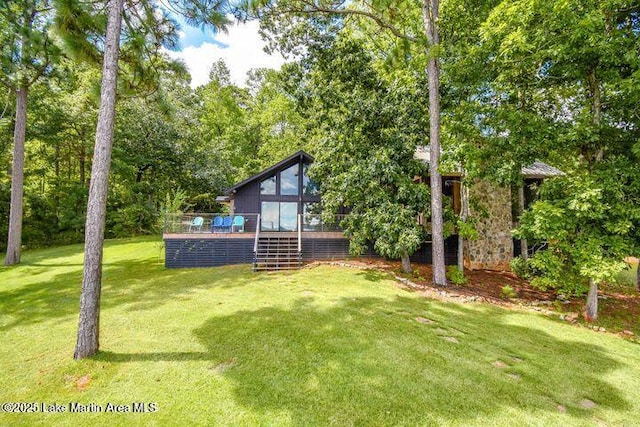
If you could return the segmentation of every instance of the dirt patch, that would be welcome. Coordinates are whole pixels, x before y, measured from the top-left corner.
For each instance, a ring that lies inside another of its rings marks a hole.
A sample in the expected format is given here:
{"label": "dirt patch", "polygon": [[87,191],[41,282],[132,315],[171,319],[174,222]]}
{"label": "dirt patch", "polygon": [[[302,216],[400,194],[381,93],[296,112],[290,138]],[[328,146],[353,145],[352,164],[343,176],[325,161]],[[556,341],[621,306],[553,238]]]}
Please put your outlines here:
{"label": "dirt patch", "polygon": [[[579,297],[568,300],[559,300],[556,292],[552,290],[542,291],[533,287],[526,281],[508,271],[468,270],[464,272],[467,282],[463,285],[450,284],[445,288],[433,286],[431,265],[420,263],[411,263],[414,270],[413,274],[404,274],[400,262],[365,258],[355,260],[316,262],[308,266],[326,264],[385,272],[398,280],[400,286],[422,293],[428,297],[443,300],[461,302],[485,302],[509,308],[528,308],[573,324],[580,324],[600,332],[613,332],[633,340],[640,340],[640,294],[635,287],[615,285],[602,285],[599,290],[599,317],[597,322],[590,324],[585,322],[582,315],[585,303],[585,297]],[[507,297],[502,290],[506,286],[512,288],[515,296],[511,298]],[[419,322],[428,323],[425,319],[415,319]]]}
{"label": "dirt patch", "polygon": [[[526,302],[554,301],[558,298],[554,291],[542,291],[533,287],[529,283],[510,272],[502,271],[478,270],[465,270],[464,274],[468,281],[463,285],[450,284],[446,289],[447,293],[463,296],[473,296],[489,302],[500,304],[511,302]],[[433,286],[431,265],[417,263],[413,263],[414,273],[410,275],[403,273],[399,262],[388,262],[385,268],[392,271],[397,275],[408,279],[419,287],[439,289]],[[503,289],[506,285],[514,290],[515,298],[506,298],[503,294]]]}

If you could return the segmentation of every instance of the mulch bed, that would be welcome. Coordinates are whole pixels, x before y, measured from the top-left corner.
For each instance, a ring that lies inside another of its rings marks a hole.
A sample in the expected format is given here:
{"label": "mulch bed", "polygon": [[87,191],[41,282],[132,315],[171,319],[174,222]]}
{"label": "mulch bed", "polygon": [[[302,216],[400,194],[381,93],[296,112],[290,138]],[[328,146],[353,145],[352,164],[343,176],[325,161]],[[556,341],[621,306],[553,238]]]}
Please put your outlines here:
{"label": "mulch bed", "polygon": [[[466,284],[460,286],[449,283],[446,288],[433,286],[431,265],[412,262],[413,274],[403,273],[401,262],[361,258],[356,260],[324,262],[318,262],[312,264],[333,264],[357,268],[374,269],[391,273],[400,281],[401,285],[418,292],[423,292],[428,296],[452,301],[469,302],[479,301],[507,307],[529,307],[537,311],[542,311],[549,315],[554,315],[572,323],[582,323],[593,329],[607,331],[600,325],[605,324],[610,331],[618,332],[626,336],[640,336],[640,294],[635,289],[603,286],[599,291],[599,325],[586,324],[581,317],[585,301],[585,297],[573,298],[567,301],[559,301],[557,293],[552,290],[545,291],[532,287],[527,281],[520,278],[510,271],[465,270]],[[503,287],[509,285],[515,292],[516,298],[506,298],[503,294]]]}

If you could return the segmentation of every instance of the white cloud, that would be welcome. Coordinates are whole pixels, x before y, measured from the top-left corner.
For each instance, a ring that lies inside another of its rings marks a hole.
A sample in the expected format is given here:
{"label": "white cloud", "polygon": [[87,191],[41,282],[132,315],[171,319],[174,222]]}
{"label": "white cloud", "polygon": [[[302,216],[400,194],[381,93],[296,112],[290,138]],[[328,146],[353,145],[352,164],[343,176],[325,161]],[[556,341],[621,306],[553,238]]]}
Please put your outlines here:
{"label": "white cloud", "polygon": [[219,59],[223,59],[230,70],[232,82],[237,85],[244,86],[247,72],[253,68],[268,68],[279,69],[284,62],[284,58],[280,54],[269,55],[263,51],[264,43],[258,33],[258,21],[247,22],[230,27],[228,34],[217,34],[216,41],[229,47],[223,47],[206,41],[199,46],[189,46],[178,52],[167,52],[172,58],[181,59],[185,62],[192,78],[191,86],[195,87],[206,84],[209,80],[208,76],[211,65]]}

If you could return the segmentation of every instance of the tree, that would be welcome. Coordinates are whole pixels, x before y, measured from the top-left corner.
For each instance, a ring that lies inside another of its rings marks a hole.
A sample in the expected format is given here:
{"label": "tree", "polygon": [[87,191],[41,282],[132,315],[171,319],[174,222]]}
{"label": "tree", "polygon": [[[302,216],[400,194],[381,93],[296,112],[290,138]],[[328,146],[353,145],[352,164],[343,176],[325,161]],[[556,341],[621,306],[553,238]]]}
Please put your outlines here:
{"label": "tree", "polygon": [[441,149],[440,138],[440,94],[438,50],[440,43],[438,22],[439,16],[439,0],[423,0],[422,7],[424,27],[428,42],[426,46],[428,59],[429,102],[430,156],[430,179],[431,195],[432,259],[434,284],[444,286],[446,285],[446,276],[444,252],[443,217],[442,194],[442,181],[440,171],[440,153]]}
{"label": "tree", "polygon": [[48,37],[48,30],[51,21],[50,16],[51,4],[46,0],[30,0],[26,1],[6,0],[0,6],[0,56],[3,72],[0,76],[0,83],[16,95],[16,113],[14,127],[14,142],[12,172],[11,198],[5,266],[20,263],[22,240],[23,191],[24,169],[24,157],[27,117],[27,100],[30,87],[42,77],[52,73],[52,64],[59,52]]}
{"label": "tree", "polygon": [[427,52],[428,60],[429,97],[430,160],[432,249],[433,279],[436,285],[446,286],[444,251],[443,219],[441,177],[439,169],[440,148],[439,65],[438,59],[440,42],[438,29],[439,7],[439,0],[422,0],[422,29],[426,38],[412,35],[411,31],[414,27],[415,22],[405,22],[405,14],[411,16],[412,2],[399,1],[391,3],[387,1],[359,2],[348,2],[328,0],[324,1],[291,0],[285,1],[263,0],[245,0],[246,7],[257,12],[262,18],[266,18],[267,26],[276,31],[291,33],[291,21],[283,23],[278,21],[278,16],[298,16],[307,17],[311,15],[323,14],[332,16],[361,18],[372,21],[380,28],[407,42],[420,42]]}
{"label": "tree", "polygon": [[[525,144],[516,139],[505,146],[516,150],[516,143],[530,153],[541,151],[556,159],[567,173],[543,191],[544,200],[536,204],[531,212],[523,216],[520,237],[547,240],[550,250],[539,253],[530,261],[542,274],[535,284],[559,286],[570,292],[582,293],[588,289],[585,317],[590,320],[596,319],[598,284],[611,279],[623,265],[622,258],[638,250],[638,229],[640,217],[637,207],[638,159],[634,149],[638,136],[638,116],[630,110],[629,102],[638,100],[638,71],[640,67],[637,51],[640,34],[639,6],[620,0],[597,2],[574,0],[565,2],[547,2],[535,1],[503,2],[496,7],[483,27],[483,40],[492,47],[498,72],[493,89],[509,87],[507,80],[518,81],[519,91],[497,92],[499,111],[505,112],[508,101],[533,105],[528,111],[535,111],[548,122],[545,130],[537,134],[551,137],[537,139],[542,144],[535,144],[535,135],[530,135]],[[510,114],[506,119],[507,130],[530,129],[526,124],[516,122]]]}
{"label": "tree", "polygon": [[74,358],[81,359],[94,355],[99,349],[99,319],[104,231],[106,202],[115,116],[116,90],[121,19],[123,0],[110,0],[108,4],[108,17],[105,43],[101,97],[97,126],[86,219],[83,280],[77,341]]}
{"label": "tree", "polygon": [[341,224],[350,241],[350,252],[357,255],[367,252],[370,241],[379,254],[393,258],[400,258],[405,272],[412,272],[409,258],[424,241],[426,231],[417,221],[418,215],[428,211],[429,187],[414,181],[414,177],[424,175],[424,165],[413,157],[417,144],[425,138],[426,115],[421,103],[423,95],[417,87],[388,83],[375,69],[373,58],[363,49],[361,41],[344,35],[338,37],[331,48],[309,49],[308,71],[297,85],[300,104],[308,107],[300,114],[308,116],[314,132],[311,145],[315,160],[310,170],[310,175],[320,183],[325,220],[331,220],[346,207],[348,213]]}
{"label": "tree", "polygon": [[[97,126],[85,231],[85,256],[77,343],[73,358],[80,359],[94,355],[99,349],[99,321],[102,261],[108,182],[115,121],[115,110],[120,44],[121,26],[123,13],[123,0],[109,0],[107,7],[107,23],[104,43],[103,70],[100,107]],[[131,3],[127,2],[129,18],[126,23],[137,22],[145,31],[140,34],[133,31],[125,41],[132,47],[131,52],[138,54],[147,50],[157,52],[164,42],[174,40],[170,37],[175,34],[175,29],[162,13],[155,9],[153,2]],[[190,22],[208,23],[222,27],[227,23],[224,11],[225,5],[218,2],[211,10],[207,10],[208,2],[175,1],[169,4],[183,11]],[[92,51],[78,32],[67,31],[67,42],[76,42]],[[74,23],[68,15],[60,14],[59,28],[66,28]],[[134,67],[132,77],[134,81],[138,77],[145,81],[146,69]],[[161,16],[163,25],[155,27],[145,23],[155,20],[157,16]],[[150,59],[152,70],[154,64],[152,55]],[[129,50],[122,50],[126,55]]]}

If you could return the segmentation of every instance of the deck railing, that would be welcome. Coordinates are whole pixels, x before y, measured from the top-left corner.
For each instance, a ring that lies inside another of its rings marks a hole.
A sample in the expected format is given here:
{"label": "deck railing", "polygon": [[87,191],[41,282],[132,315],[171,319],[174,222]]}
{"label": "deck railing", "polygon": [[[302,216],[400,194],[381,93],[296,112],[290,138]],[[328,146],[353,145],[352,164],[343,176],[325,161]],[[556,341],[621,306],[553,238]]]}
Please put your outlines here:
{"label": "deck railing", "polygon": [[[233,219],[235,215],[224,224],[224,218],[230,216],[218,213],[165,213],[163,232],[166,234],[187,234],[210,233],[254,233],[258,227],[259,221],[259,214],[251,213],[237,215],[244,217],[244,226],[233,225]],[[218,226],[215,222],[216,217],[222,218],[223,222],[223,226]]]}
{"label": "deck railing", "polygon": [[341,214],[332,216],[327,219],[326,215],[318,214],[301,214],[302,224],[302,231],[307,232],[325,232],[344,231],[341,224],[347,215]]}
{"label": "deck railing", "polygon": [[[232,226],[217,227],[214,222],[216,217],[224,218],[226,215],[218,213],[167,213],[164,217],[164,223],[163,232],[166,234],[190,234],[213,233],[254,233],[260,229],[261,216],[256,213],[238,213],[232,216],[242,216],[244,219],[244,227]],[[304,232],[333,232],[342,231],[341,223],[347,215],[336,215],[329,218],[321,214],[302,214],[298,216],[297,225],[297,231]]]}

